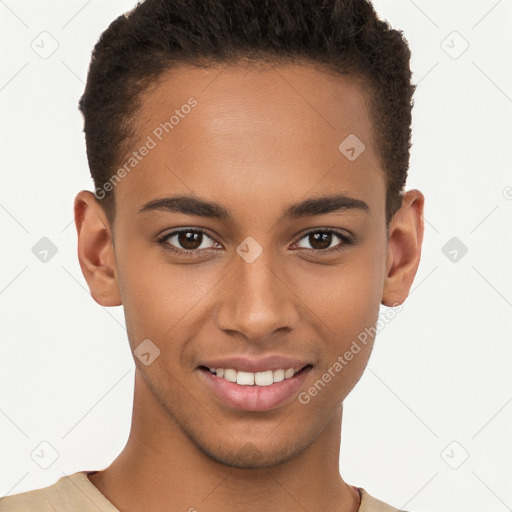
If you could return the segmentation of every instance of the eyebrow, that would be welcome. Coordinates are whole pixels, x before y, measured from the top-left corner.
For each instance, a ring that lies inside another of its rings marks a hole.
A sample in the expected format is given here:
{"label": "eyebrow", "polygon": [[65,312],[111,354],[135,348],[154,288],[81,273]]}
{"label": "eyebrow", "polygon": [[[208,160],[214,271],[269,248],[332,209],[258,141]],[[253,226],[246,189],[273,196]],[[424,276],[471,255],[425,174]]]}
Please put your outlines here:
{"label": "eyebrow", "polygon": [[[206,201],[191,195],[180,195],[153,200],[143,205],[138,211],[140,214],[153,211],[163,211],[179,213],[201,217],[214,218],[224,220],[231,220],[232,216],[228,209],[214,202]],[[310,198],[298,203],[294,204],[287,208],[283,215],[283,219],[294,219],[317,216],[331,213],[348,211],[353,210],[369,213],[369,207],[367,203],[357,198],[343,194],[337,194],[330,196],[323,196],[314,198]]]}

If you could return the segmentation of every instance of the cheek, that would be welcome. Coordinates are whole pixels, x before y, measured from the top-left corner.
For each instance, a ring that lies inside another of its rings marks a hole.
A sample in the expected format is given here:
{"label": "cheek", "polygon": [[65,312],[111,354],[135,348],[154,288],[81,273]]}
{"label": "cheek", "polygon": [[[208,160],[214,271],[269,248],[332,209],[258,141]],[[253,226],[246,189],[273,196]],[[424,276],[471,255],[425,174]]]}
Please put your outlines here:
{"label": "cheek", "polygon": [[[178,298],[173,296],[173,287],[162,274],[158,266],[154,264],[150,255],[153,250],[141,247],[134,243],[118,243],[120,256],[116,261],[117,276],[130,343],[135,345],[148,338],[160,346],[158,342],[161,332],[162,323],[169,323],[170,329],[172,319],[165,315],[162,306],[169,300],[176,303]],[[168,299],[164,299],[163,295],[167,295]]]}
{"label": "cheek", "polygon": [[361,377],[368,362],[373,346],[375,332],[372,329],[378,317],[379,307],[379,295],[375,293],[375,284],[369,274],[358,274],[354,273],[338,279],[336,283],[332,280],[329,293],[324,296],[310,296],[307,301],[315,305],[315,311],[320,311],[320,321],[317,325],[318,332],[324,341],[322,353],[314,379],[298,398],[300,403],[308,407],[308,414],[323,415],[327,411],[331,411],[346,398]]}
{"label": "cheek", "polygon": [[326,267],[315,269],[314,273],[307,274],[302,292],[305,302],[312,312],[317,315],[324,324],[324,329],[330,330],[332,334],[345,339],[351,336],[356,336],[363,329],[374,323],[378,316],[382,297],[384,264],[377,260],[377,255],[367,254],[362,250],[355,252],[340,265],[326,269]]}
{"label": "cheek", "polygon": [[363,372],[372,350],[375,332],[374,327],[379,316],[384,276],[383,250],[374,245],[375,251],[370,251],[363,249],[356,251],[341,264],[328,270],[317,270],[315,275],[308,277],[307,285],[302,292],[308,307],[313,313],[309,318],[315,318],[316,328],[325,341],[320,371],[320,379],[325,373],[325,379],[334,384],[328,384],[332,390],[337,389],[336,395],[345,396],[355,384]]}
{"label": "cheek", "polygon": [[385,239],[376,234],[366,241],[364,248],[357,252],[352,263],[343,274],[340,293],[340,301],[343,305],[342,315],[349,324],[363,329],[374,324],[378,317],[382,298],[385,275],[385,260],[386,250]]}
{"label": "cheek", "polygon": [[179,337],[179,331],[187,325],[188,317],[214,287],[217,280],[205,266],[202,271],[194,264],[174,265],[168,262],[158,248],[137,247],[136,244],[126,244],[118,253],[123,255],[117,263],[117,275],[130,341],[136,344],[147,338],[152,339],[159,347],[163,347],[170,340]]}

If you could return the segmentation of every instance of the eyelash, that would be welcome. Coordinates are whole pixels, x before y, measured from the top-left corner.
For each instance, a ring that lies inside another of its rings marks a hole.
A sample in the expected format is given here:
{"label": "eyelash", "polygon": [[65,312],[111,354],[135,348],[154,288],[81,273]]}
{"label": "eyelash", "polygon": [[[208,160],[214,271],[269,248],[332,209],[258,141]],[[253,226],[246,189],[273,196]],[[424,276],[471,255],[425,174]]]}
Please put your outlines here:
{"label": "eyelash", "polygon": [[[205,251],[215,250],[217,249],[194,249],[196,250],[178,249],[170,244],[166,241],[174,236],[184,232],[199,233],[204,235],[216,242],[216,240],[206,232],[200,229],[183,228],[185,229],[176,230],[166,234],[157,239],[157,243],[163,246],[170,251],[181,256],[192,257],[196,256]],[[321,233],[330,233],[335,235],[341,239],[342,243],[334,247],[326,249],[304,249],[315,254],[330,254],[340,252],[346,250],[347,246],[352,245],[352,240],[348,237],[337,230],[331,229],[322,229],[316,228],[305,233],[298,241],[302,240],[312,234]]]}

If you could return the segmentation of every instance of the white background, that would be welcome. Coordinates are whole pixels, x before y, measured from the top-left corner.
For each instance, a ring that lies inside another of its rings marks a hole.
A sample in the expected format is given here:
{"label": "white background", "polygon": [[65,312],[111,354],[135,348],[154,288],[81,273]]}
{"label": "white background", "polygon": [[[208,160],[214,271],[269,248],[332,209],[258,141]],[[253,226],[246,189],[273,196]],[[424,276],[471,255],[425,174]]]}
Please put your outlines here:
{"label": "white background", "polygon": [[[512,510],[512,380],[512,175],[510,159],[512,106],[511,30],[512,0],[401,0],[375,0],[376,12],[406,34],[413,54],[414,83],[419,84],[415,99],[411,164],[407,189],[418,188],[426,195],[425,217],[426,229],[421,263],[413,288],[401,312],[379,334],[368,369],[345,404],[340,467],[345,480],[398,507],[417,512],[497,512]],[[0,0],[1,187],[0,192],[1,265],[0,282],[1,331],[0,364],[0,496],[50,485],[63,475],[82,470],[106,468],[122,449],[129,433],[133,390],[134,365],[126,337],[122,308],[101,308],[90,296],[78,265],[72,207],[75,193],[91,187],[77,102],[83,91],[91,51],[99,35],[115,17],[133,7],[134,1],[65,0],[48,2]],[[57,253],[44,264],[32,253],[32,247],[45,236],[57,247]],[[455,236],[469,251],[454,262],[443,253],[443,247]],[[44,452],[49,464],[53,450],[41,441],[50,444],[59,456],[47,470],[40,467],[31,453]],[[56,51],[44,60],[32,49],[43,36],[46,50],[58,43]]]}

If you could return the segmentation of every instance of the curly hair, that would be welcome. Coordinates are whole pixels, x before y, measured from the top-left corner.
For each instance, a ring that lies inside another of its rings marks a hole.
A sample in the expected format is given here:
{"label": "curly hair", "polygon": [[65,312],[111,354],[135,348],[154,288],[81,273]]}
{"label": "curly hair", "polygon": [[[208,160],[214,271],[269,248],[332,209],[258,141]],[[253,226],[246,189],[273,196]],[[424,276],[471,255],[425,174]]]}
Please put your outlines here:
{"label": "curly hair", "polygon": [[[368,86],[368,99],[373,136],[386,178],[386,226],[401,205],[401,194],[407,178],[411,140],[412,99],[416,86],[411,83],[410,50],[402,31],[392,29],[387,21],[380,20],[369,0],[143,0],[127,13],[120,16],[103,32],[93,50],[85,90],[78,106],[83,115],[87,154],[91,175],[97,188],[103,186],[121,161],[135,132],[134,128],[143,93],[166,72],[182,64],[201,66],[242,62],[267,62],[278,64],[297,61],[339,74],[357,76]],[[109,191],[102,204],[110,221],[114,219],[115,209],[113,191]]]}

